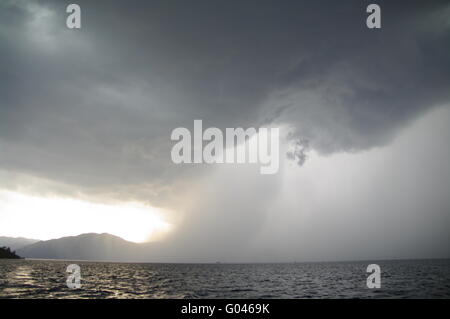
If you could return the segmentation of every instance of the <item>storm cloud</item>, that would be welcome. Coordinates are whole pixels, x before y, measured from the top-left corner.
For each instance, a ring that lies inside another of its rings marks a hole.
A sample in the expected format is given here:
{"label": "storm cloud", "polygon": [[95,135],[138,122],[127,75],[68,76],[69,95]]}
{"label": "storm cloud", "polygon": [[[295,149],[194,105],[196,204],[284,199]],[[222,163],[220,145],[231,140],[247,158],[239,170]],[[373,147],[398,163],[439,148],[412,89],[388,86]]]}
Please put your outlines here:
{"label": "storm cloud", "polygon": [[[2,186],[13,189],[24,185],[23,175],[43,180],[30,191],[57,193],[69,196],[84,196],[104,200],[138,200],[158,206],[172,207],[185,211],[188,220],[179,238],[193,236],[199,224],[209,231],[193,241],[204,243],[210,233],[222,234],[224,246],[231,247],[260,232],[269,214],[266,210],[281,192],[282,179],[279,175],[259,182],[260,176],[248,178],[248,185],[232,186],[239,181],[239,168],[230,180],[219,178],[215,167],[176,166],[170,159],[170,132],[177,127],[193,128],[194,119],[202,119],[205,127],[253,127],[268,125],[283,127],[284,156],[296,164],[307,165],[310,154],[333,157],[337,154],[365,152],[388,146],[407,128],[421,117],[450,103],[450,6],[448,1],[376,1],[382,7],[382,28],[374,31],[366,27],[368,1],[240,1],[199,0],[191,1],[76,1],[82,9],[82,29],[68,30],[65,25],[67,3],[63,1],[6,1],[0,3],[0,172],[5,178]],[[227,233],[239,220],[243,226],[234,228],[233,244],[226,243]],[[204,201],[187,204],[188,190]],[[219,219],[227,212],[229,219]]]}

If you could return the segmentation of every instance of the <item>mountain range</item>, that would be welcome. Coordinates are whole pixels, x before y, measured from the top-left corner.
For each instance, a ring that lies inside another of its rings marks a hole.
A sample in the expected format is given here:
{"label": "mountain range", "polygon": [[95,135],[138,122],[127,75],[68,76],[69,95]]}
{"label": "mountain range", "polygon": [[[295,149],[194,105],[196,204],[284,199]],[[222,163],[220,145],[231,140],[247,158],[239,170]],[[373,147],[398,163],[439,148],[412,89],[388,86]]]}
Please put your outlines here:
{"label": "mountain range", "polygon": [[153,244],[149,243],[141,244],[133,243],[116,236],[105,233],[101,234],[93,233],[89,233],[76,236],[65,237],[56,239],[41,241],[30,239],[20,238],[0,237],[0,246],[7,246],[16,251],[19,256],[27,258],[48,259],[85,260],[100,261],[146,261],[143,256],[148,256],[148,250],[152,248]]}
{"label": "mountain range", "polygon": [[17,250],[29,245],[33,244],[39,241],[40,240],[17,237],[19,238],[12,237],[8,237],[0,236],[0,247],[9,247],[12,251]]}

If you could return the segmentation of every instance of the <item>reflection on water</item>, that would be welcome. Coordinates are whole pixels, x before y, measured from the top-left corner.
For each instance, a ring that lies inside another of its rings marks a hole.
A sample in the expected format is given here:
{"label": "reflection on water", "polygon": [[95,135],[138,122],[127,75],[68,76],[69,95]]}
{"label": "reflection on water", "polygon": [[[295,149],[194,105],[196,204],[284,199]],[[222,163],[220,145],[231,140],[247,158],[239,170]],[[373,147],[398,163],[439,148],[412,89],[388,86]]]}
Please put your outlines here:
{"label": "reflection on water", "polygon": [[82,288],[73,290],[66,287],[66,267],[73,262],[63,261],[21,260],[0,260],[0,298],[450,298],[450,260],[390,261],[377,262],[382,268],[382,289],[371,290],[366,287],[366,268],[369,262],[317,263],[293,264],[142,264],[79,262],[82,274]]}
{"label": "reflection on water", "polygon": [[5,281],[6,283],[11,282],[17,283],[15,286],[7,286],[2,293],[6,294],[12,297],[18,297],[24,294],[26,294],[29,289],[34,289],[36,285],[32,274],[32,269],[31,265],[19,265],[10,272],[7,273],[7,277]]}

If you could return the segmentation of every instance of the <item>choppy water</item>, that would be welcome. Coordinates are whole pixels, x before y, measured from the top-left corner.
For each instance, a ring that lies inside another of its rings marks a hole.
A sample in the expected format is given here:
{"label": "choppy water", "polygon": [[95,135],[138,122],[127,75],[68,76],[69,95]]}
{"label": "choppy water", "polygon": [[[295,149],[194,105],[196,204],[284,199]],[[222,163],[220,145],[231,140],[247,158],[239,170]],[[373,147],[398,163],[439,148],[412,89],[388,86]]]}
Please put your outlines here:
{"label": "choppy water", "polygon": [[[309,263],[287,264],[139,264],[26,260],[0,260],[0,298],[450,298],[450,260],[384,261],[375,262],[381,266],[381,289],[371,290],[366,287],[366,268],[369,262]],[[74,290],[66,287],[67,276],[66,267],[73,262],[81,266],[82,288]]]}

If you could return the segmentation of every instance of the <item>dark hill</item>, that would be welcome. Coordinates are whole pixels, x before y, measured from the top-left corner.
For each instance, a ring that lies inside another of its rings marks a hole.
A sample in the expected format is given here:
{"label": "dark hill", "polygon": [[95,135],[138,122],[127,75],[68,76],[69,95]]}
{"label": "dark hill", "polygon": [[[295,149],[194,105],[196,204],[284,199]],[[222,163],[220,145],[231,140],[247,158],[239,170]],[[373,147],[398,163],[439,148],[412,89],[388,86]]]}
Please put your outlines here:
{"label": "dark hill", "polygon": [[101,261],[136,261],[142,258],[143,245],[130,242],[114,235],[106,234],[87,233],[76,236],[67,237],[39,242],[19,249],[18,252],[21,256],[28,258],[51,259],[84,260]]}

